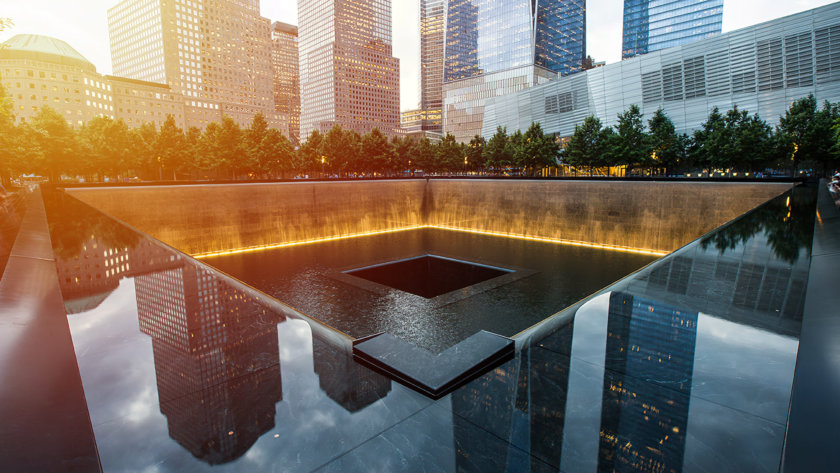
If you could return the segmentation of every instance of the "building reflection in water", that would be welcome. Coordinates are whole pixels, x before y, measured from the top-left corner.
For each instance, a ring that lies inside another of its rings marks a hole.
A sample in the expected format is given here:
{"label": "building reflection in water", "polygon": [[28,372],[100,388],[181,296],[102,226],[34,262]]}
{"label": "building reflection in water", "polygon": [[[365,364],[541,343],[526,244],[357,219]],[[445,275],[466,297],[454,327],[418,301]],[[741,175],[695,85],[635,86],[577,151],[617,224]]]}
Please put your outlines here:
{"label": "building reflection in water", "polygon": [[350,413],[356,412],[381,399],[386,397],[391,390],[391,380],[369,369],[353,360],[352,351],[348,348],[344,349],[320,338],[317,334],[313,333],[312,337],[314,365],[314,371],[318,375],[320,388],[331,399],[337,403]]}
{"label": "building reflection in water", "polygon": [[697,331],[698,313],[687,312],[618,292],[610,295],[600,438],[598,471],[644,471],[677,472],[682,470]]}
{"label": "building reflection in water", "polygon": [[[62,294],[68,314],[79,313],[95,308],[118,286],[121,278],[134,278],[140,331],[152,337],[152,343],[160,410],[167,418],[170,436],[197,458],[210,464],[230,462],[247,452],[260,436],[274,427],[275,404],[283,399],[277,330],[277,325],[283,318],[220,279],[213,273],[146,239],[125,240],[85,235],[74,243],[67,239],[64,253],[58,255],[57,264]],[[112,236],[122,231],[114,224]],[[101,231],[110,225],[99,222]]]}
{"label": "building reflection in water", "polygon": [[245,294],[220,281],[210,270],[188,263],[169,269],[136,276],[135,284],[140,330],[152,337],[156,376],[161,412],[167,417],[170,436],[196,457],[211,464],[226,463],[244,455],[260,436],[274,427],[275,404],[283,399],[277,333],[278,316],[259,305]]}

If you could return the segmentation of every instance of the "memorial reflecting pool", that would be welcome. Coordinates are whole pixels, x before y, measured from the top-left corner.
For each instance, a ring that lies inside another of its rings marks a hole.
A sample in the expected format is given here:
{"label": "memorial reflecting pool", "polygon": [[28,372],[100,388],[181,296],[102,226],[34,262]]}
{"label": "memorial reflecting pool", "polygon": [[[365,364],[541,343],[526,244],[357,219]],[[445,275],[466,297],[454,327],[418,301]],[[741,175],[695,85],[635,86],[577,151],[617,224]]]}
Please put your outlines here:
{"label": "memorial reflecting pool", "polygon": [[[83,472],[92,464],[106,471],[475,471],[598,472],[602,471],[721,472],[778,471],[782,455],[809,270],[815,199],[814,188],[797,187],[663,258],[638,254],[428,228],[196,260],[126,226],[59,190],[43,194],[61,293],[81,384],[67,383],[66,391],[81,390],[92,433],[75,438],[80,451],[93,444],[89,459],[82,454],[71,461]],[[483,329],[514,339],[514,356],[435,401],[354,360],[352,339],[384,331],[437,354]],[[380,264],[397,261],[410,264],[380,271]],[[447,279],[473,278],[462,288]],[[428,271],[421,279],[395,280]]]}

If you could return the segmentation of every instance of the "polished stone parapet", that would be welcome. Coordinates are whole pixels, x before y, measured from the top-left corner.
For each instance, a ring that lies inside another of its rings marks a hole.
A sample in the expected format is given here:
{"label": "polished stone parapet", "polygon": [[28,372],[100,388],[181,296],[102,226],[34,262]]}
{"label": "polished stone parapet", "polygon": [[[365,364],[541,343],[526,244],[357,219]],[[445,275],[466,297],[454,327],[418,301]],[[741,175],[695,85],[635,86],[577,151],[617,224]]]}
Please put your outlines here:
{"label": "polished stone parapet", "polygon": [[101,470],[88,410],[62,300],[44,204],[37,190],[29,196],[25,212],[0,285],[0,398],[0,471],[14,471],[63,472],[68,471],[91,472]]}
{"label": "polished stone parapet", "polygon": [[513,357],[514,353],[514,342],[507,338],[483,330],[440,353],[435,354],[387,334],[379,334],[355,341],[353,348],[353,358],[359,360],[377,370],[384,372],[397,381],[434,399],[439,398]]}
{"label": "polished stone parapet", "polygon": [[837,401],[840,396],[840,351],[837,344],[840,339],[840,292],[837,285],[840,272],[840,211],[826,187],[826,181],[820,183],[811,259],[798,356],[792,392],[782,469],[785,472],[828,472],[837,470],[835,452],[837,426],[840,422],[840,413],[837,408]]}
{"label": "polished stone parapet", "polygon": [[619,181],[436,179],[398,180],[272,183],[137,187],[68,188],[69,194],[140,230],[191,255],[196,255],[429,226],[433,227],[651,251],[660,254],[673,251],[792,187],[790,183],[653,182]]}

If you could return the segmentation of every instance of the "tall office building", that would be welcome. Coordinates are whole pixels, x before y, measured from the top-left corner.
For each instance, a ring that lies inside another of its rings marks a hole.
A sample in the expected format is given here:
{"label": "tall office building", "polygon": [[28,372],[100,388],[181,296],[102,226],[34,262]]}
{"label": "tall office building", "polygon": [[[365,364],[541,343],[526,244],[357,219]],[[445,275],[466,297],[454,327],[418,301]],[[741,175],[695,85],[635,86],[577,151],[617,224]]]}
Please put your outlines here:
{"label": "tall office building", "polygon": [[420,76],[421,88],[420,108],[422,117],[419,123],[420,131],[426,131],[440,133],[442,129],[442,92],[444,57],[446,0],[420,0],[420,20],[421,72]]}
{"label": "tall office building", "polygon": [[114,74],[122,77],[166,84],[184,99],[186,125],[203,127],[211,121],[220,121],[223,116],[229,116],[242,126],[248,126],[256,113],[262,113],[271,126],[279,126],[274,111],[271,63],[270,21],[260,16],[259,0],[123,0],[108,11],[109,33]]}
{"label": "tall office building", "polygon": [[585,0],[549,0],[537,2],[526,0],[449,0],[446,23],[443,96],[444,114],[444,131],[452,134],[460,141],[467,141],[480,132],[484,116],[484,104],[488,98],[511,93],[582,70],[585,57]]}
{"label": "tall office building", "polygon": [[335,125],[361,133],[377,128],[385,134],[392,134],[399,126],[399,59],[392,57],[391,18],[391,0],[299,0],[298,5],[300,53],[301,120],[300,131],[304,141],[314,129],[325,132]]}
{"label": "tall office building", "polygon": [[288,128],[281,131],[294,141],[298,143],[300,136],[300,93],[298,43],[298,27],[291,25],[274,21],[271,32],[273,45],[272,54],[272,60],[275,112],[289,122]]}
{"label": "tall office building", "polygon": [[683,0],[624,0],[623,44],[622,55],[624,59],[642,54],[672,47],[721,34],[722,24],[723,0],[694,0],[687,2]]}

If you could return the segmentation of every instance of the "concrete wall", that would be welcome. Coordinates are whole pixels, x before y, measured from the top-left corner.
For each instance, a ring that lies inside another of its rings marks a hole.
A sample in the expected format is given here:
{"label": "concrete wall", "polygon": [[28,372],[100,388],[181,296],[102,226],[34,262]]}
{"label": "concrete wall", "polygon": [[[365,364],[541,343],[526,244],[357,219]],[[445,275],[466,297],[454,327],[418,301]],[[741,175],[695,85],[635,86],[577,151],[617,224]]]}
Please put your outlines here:
{"label": "concrete wall", "polygon": [[197,254],[416,227],[427,225],[456,229],[565,240],[664,252],[672,251],[792,187],[788,184],[770,183],[637,182],[622,181],[416,180],[137,187],[86,188],[67,189],[71,195],[189,254]]}

